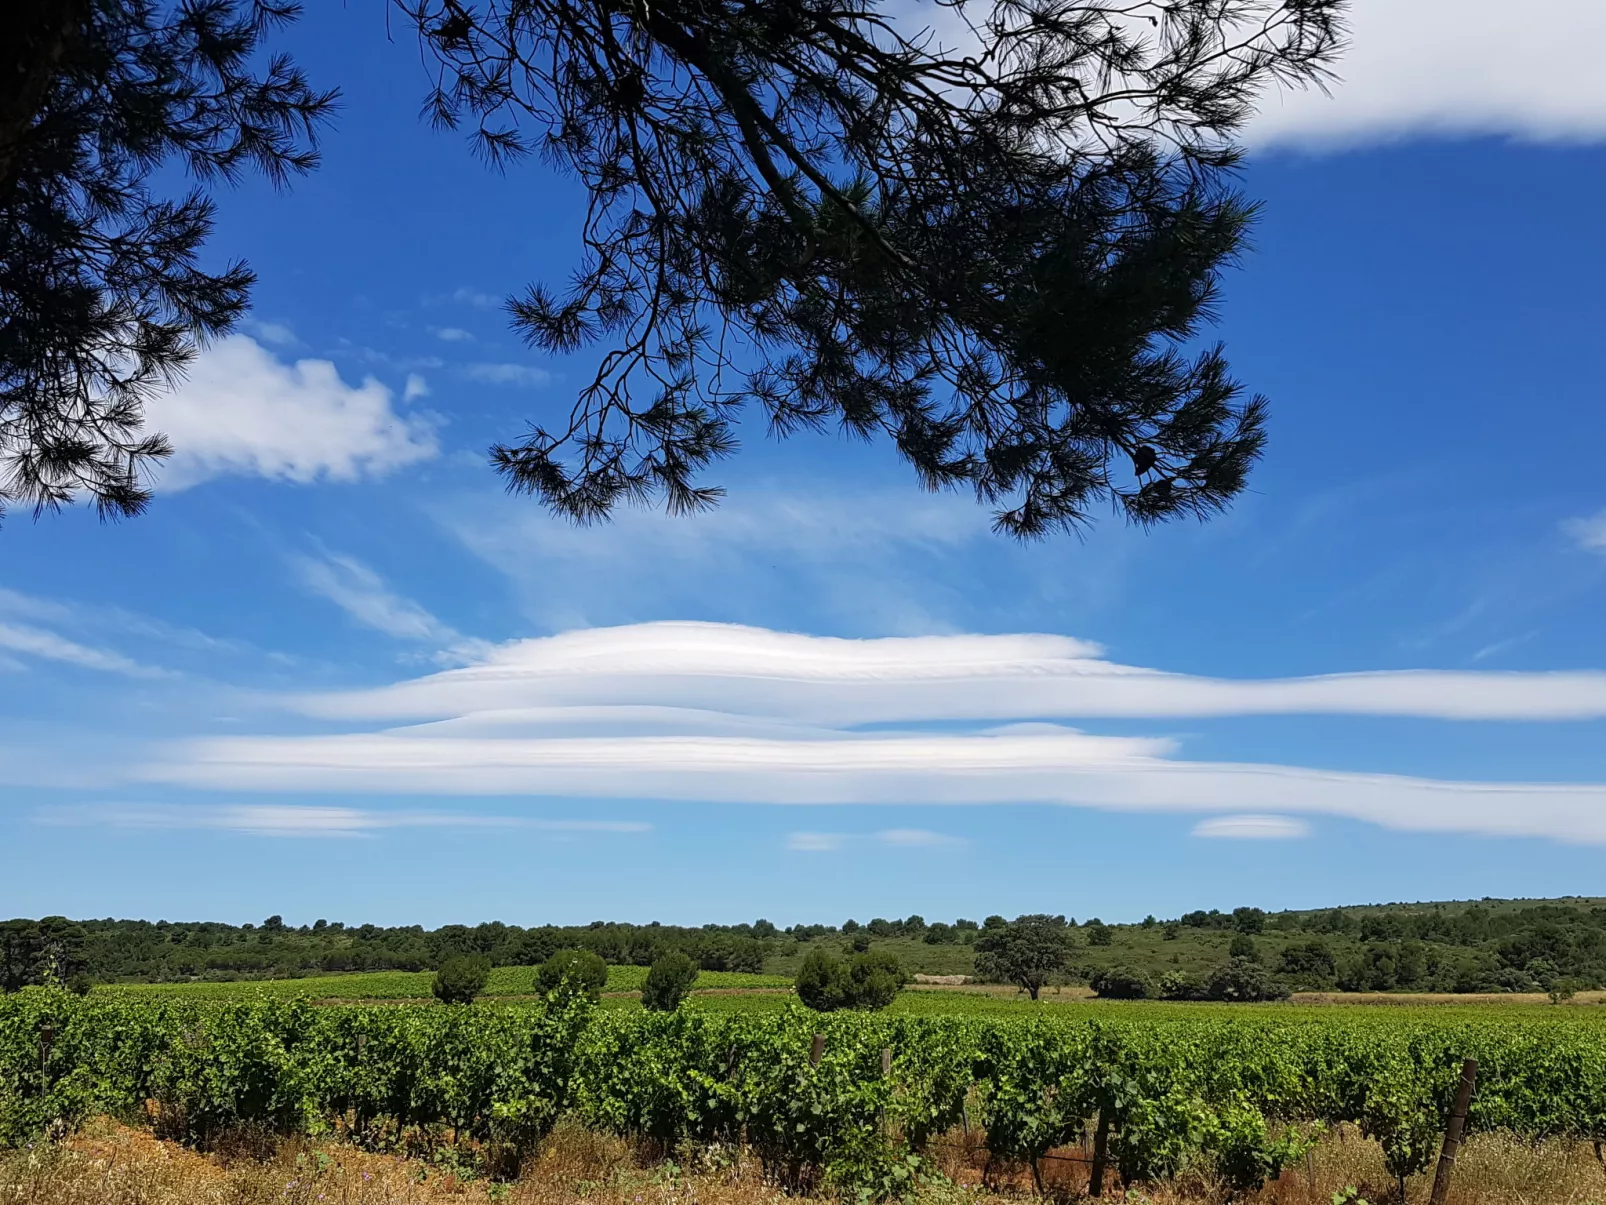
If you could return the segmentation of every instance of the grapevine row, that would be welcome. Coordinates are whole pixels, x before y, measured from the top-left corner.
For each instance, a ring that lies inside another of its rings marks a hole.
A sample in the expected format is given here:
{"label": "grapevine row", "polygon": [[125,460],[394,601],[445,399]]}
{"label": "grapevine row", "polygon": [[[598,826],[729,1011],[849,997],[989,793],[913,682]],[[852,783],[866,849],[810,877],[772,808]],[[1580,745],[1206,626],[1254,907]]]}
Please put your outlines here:
{"label": "grapevine row", "polygon": [[1594,1024],[1263,1013],[1169,1015],[1140,1009],[1097,1019],[819,1015],[797,1006],[772,1014],[630,1013],[597,1010],[581,997],[525,1007],[316,1007],[298,999],[224,1003],[70,995],[31,989],[0,999],[0,1145],[22,1142],[98,1114],[149,1118],[174,1135],[203,1145],[231,1127],[256,1124],[284,1133],[333,1133],[380,1148],[418,1139],[471,1144],[492,1171],[509,1173],[563,1115],[595,1128],[664,1143],[746,1142],[782,1181],[893,1196],[914,1175],[931,1138],[962,1124],[983,1127],[992,1157],[1030,1163],[1101,1125],[1113,1165],[1128,1182],[1164,1178],[1202,1160],[1236,1186],[1252,1187],[1297,1159],[1320,1126],[1352,1122],[1381,1143],[1391,1172],[1403,1176],[1424,1169],[1434,1152],[1465,1056],[1481,1064],[1469,1130],[1504,1130],[1523,1137],[1606,1138],[1606,1045]]}

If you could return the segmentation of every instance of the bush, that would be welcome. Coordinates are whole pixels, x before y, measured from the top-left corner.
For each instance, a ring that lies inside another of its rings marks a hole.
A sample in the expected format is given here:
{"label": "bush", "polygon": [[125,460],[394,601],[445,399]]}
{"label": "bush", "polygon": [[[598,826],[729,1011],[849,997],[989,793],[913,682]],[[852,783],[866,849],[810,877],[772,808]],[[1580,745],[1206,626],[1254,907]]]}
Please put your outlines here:
{"label": "bush", "polygon": [[1123,967],[1113,967],[1100,970],[1091,977],[1090,985],[1097,996],[1107,999],[1146,999],[1153,994],[1151,985],[1145,977],[1136,971]]}
{"label": "bush", "polygon": [[1109,926],[1094,921],[1089,927],[1087,934],[1087,941],[1090,946],[1108,947],[1113,944],[1113,933]]}
{"label": "bush", "polygon": [[1239,933],[1232,938],[1229,948],[1229,957],[1235,959],[1245,959],[1249,961],[1259,961],[1259,950],[1253,938],[1246,933]]}
{"label": "bush", "polygon": [[1206,998],[1203,984],[1184,972],[1172,971],[1162,977],[1159,990],[1160,998],[1169,1001],[1198,1001]]}
{"label": "bush", "polygon": [[797,996],[807,1007],[823,1012],[834,1011],[848,1006],[850,990],[845,964],[824,949],[816,948],[806,956],[795,978],[794,989]]}
{"label": "bush", "polygon": [[795,990],[800,1000],[809,1007],[818,1011],[833,1011],[845,1009],[877,1010],[888,1006],[908,979],[896,957],[886,951],[872,951],[840,960],[824,949],[815,949],[806,957],[795,980]]}
{"label": "bush", "polygon": [[907,981],[907,976],[897,958],[886,950],[874,950],[849,959],[847,964],[853,999],[852,1007],[863,1010],[878,1010],[889,1006]]}
{"label": "bush", "polygon": [[485,989],[491,970],[490,959],[480,955],[450,957],[439,967],[432,984],[432,992],[437,999],[448,1004],[469,1004]]}
{"label": "bush", "polygon": [[675,1010],[690,991],[698,975],[697,965],[684,952],[672,951],[657,959],[650,968],[646,977],[642,994],[642,1005],[649,1010],[670,1012]]}
{"label": "bush", "polygon": [[1217,968],[1210,975],[1204,986],[1205,998],[1213,1001],[1236,1002],[1252,1002],[1285,999],[1288,994],[1287,988],[1275,980],[1263,967],[1245,960],[1235,959]]}
{"label": "bush", "polygon": [[593,952],[575,949],[558,950],[537,971],[536,984],[538,991],[549,995],[562,987],[588,996],[594,1001],[599,999],[607,980],[607,966],[601,957]]}

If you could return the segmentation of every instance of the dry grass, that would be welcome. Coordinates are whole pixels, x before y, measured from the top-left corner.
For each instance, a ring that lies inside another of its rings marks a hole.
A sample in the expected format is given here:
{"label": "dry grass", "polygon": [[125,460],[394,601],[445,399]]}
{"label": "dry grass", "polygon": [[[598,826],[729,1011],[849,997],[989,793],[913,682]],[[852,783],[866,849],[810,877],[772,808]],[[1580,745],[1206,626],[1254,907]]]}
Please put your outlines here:
{"label": "dry grass", "polygon": [[[0,1156],[0,1205],[460,1205],[496,1201],[514,1205],[781,1205],[789,1199],[765,1179],[755,1160],[735,1150],[706,1150],[676,1162],[614,1138],[575,1129],[559,1130],[512,1184],[467,1179],[442,1167],[325,1142],[266,1143],[244,1136],[207,1156],[113,1123],[98,1123],[63,1143]],[[1526,1144],[1483,1134],[1464,1147],[1448,1205],[1601,1205],[1606,1202],[1606,1173],[1587,1143]],[[1398,1198],[1375,1145],[1347,1131],[1328,1136],[1302,1165],[1241,1201],[1241,1205],[1329,1205],[1349,1188],[1375,1205]],[[914,1205],[1024,1205],[1036,1195],[1028,1168],[989,1165],[979,1136],[954,1133],[938,1144],[932,1154],[949,1181],[924,1187]],[[1173,1184],[1124,1188],[1111,1173],[1106,1197],[1130,1205],[1222,1205],[1228,1193],[1205,1177],[1186,1175]],[[1086,1194],[1088,1171],[1083,1152],[1069,1148],[1042,1163],[1045,1193],[1057,1203]],[[1426,1202],[1429,1183],[1424,1175],[1408,1185],[1412,1205]]]}

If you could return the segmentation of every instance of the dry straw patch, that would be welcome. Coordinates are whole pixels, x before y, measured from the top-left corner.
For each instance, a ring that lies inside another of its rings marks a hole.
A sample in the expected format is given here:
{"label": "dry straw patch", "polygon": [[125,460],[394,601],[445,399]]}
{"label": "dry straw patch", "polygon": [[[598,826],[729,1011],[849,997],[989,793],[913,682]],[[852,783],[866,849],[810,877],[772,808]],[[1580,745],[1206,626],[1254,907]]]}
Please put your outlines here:
{"label": "dry straw patch", "polygon": [[[46,1144],[0,1157],[0,1205],[470,1205],[480,1201],[524,1205],[781,1205],[789,1199],[765,1178],[755,1160],[736,1150],[663,1153],[577,1128],[560,1128],[525,1167],[518,1181],[506,1184],[467,1179],[421,1161],[376,1154],[329,1142],[289,1141],[268,1146],[247,1136],[206,1155],[154,1138],[149,1132],[100,1121],[61,1144]],[[1464,1148],[1448,1205],[1606,1205],[1606,1172],[1588,1144],[1555,1142],[1528,1144],[1497,1135],[1479,1135]],[[1239,1199],[1242,1205],[1328,1205],[1351,1189],[1375,1205],[1387,1205],[1398,1198],[1376,1145],[1345,1129],[1325,1137],[1309,1160],[1258,1192]],[[986,1154],[978,1136],[955,1133],[936,1145],[936,1162],[950,1180],[923,1188],[913,1205],[1013,1205],[1033,1199],[1032,1180],[1026,1168],[994,1166],[982,1185]],[[1125,1205],[1222,1205],[1228,1193],[1205,1177],[1187,1176],[1166,1185],[1122,1187],[1112,1172],[1106,1196]],[[1076,1200],[1087,1191],[1087,1166],[1074,1148],[1043,1164],[1045,1192],[1057,1202]],[[1426,1202],[1429,1183],[1424,1175],[1408,1185],[1411,1205]]]}

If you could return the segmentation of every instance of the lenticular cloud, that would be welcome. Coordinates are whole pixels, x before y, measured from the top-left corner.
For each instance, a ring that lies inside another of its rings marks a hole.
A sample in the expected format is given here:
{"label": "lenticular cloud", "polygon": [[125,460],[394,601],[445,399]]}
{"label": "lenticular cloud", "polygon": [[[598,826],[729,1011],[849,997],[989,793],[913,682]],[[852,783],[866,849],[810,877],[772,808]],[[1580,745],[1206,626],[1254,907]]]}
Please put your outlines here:
{"label": "lenticular cloud", "polygon": [[[1606,673],[1497,674],[1409,671],[1250,681],[1195,677],[1115,664],[1096,645],[1053,634],[844,640],[704,623],[661,623],[575,632],[499,646],[474,664],[372,690],[293,697],[287,706],[345,730],[318,735],[215,738],[185,744],[143,772],[152,781],[230,790],[590,797],[779,804],[961,805],[1027,803],[1216,815],[1341,816],[1401,829],[1535,836],[1606,843],[1606,785],[1458,782],[1276,765],[1188,761],[1171,740],[1145,736],[1091,735],[1068,722],[1096,718],[1221,716],[1294,712],[1489,721],[1533,721],[1606,717]],[[1210,835],[1246,835],[1218,823],[1205,829]]]}

